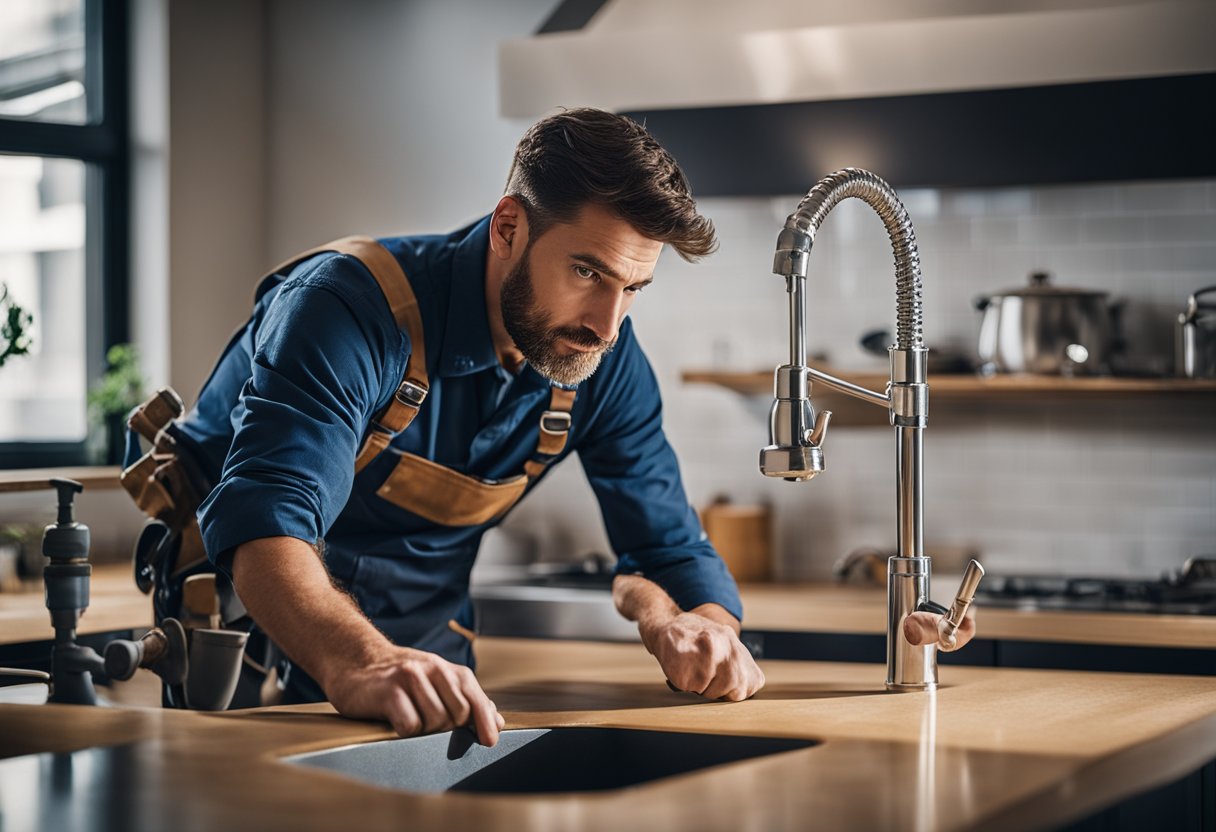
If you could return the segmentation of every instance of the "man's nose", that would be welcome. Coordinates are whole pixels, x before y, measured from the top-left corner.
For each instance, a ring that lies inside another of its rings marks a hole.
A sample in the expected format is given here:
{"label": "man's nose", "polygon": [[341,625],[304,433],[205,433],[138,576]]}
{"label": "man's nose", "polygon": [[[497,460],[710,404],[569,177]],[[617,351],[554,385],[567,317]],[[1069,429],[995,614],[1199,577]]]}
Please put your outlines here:
{"label": "man's nose", "polygon": [[602,341],[609,342],[615,339],[624,310],[624,293],[613,292],[609,295],[600,297],[584,318],[583,325],[597,335]]}

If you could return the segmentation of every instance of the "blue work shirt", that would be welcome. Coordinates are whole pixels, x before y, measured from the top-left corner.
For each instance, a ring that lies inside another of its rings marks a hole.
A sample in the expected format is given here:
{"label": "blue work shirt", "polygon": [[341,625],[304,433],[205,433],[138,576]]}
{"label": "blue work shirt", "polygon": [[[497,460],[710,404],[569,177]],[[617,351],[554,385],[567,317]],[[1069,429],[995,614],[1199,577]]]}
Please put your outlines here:
{"label": "blue work shirt", "polygon": [[[352,256],[327,253],[305,260],[284,277],[269,277],[259,288],[253,315],[226,348],[192,411],[174,430],[217,483],[197,513],[207,555],[227,573],[234,548],[256,538],[282,535],[323,544],[324,560],[331,575],[352,594],[365,614],[397,644],[434,650],[450,660],[472,663],[467,643],[453,642],[449,621],[474,628],[467,583],[481,537],[502,518],[477,526],[442,526],[388,502],[376,494],[398,460],[386,450],[356,475],[353,465],[372,418],[390,399],[402,378],[411,346],[371,273]],[[391,445],[470,475],[494,480],[517,476],[536,449],[540,416],[549,406],[550,382],[529,366],[512,376],[498,361],[487,318],[485,280],[489,219],[447,235],[387,238],[379,241],[398,259],[418,299],[423,327],[431,390],[413,423]],[[616,345],[592,377],[578,386],[568,441],[554,463],[577,451],[598,501],[620,573],[639,573],[662,586],[683,610],[713,601],[741,618],[742,610],[735,582],[704,534],[682,486],[676,458],[662,431],[660,392],[653,372],[626,319]]]}

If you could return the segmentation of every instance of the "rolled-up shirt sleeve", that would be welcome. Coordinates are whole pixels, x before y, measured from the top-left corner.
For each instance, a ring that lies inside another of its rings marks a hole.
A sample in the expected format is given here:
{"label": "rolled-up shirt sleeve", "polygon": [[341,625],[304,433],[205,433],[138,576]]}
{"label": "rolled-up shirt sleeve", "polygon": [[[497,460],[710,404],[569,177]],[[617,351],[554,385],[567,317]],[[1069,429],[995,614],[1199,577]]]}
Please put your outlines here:
{"label": "rolled-up shirt sleeve", "polygon": [[386,367],[404,343],[381,292],[361,263],[347,256],[331,256],[289,277],[272,301],[255,336],[251,374],[233,411],[234,437],[218,484],[199,508],[198,518],[207,554],[222,569],[229,569],[232,550],[244,542],[268,536],[289,536],[313,543],[323,537],[349,498],[354,476],[354,462],[365,427],[383,395]]}
{"label": "rolled-up shirt sleeve", "polygon": [[677,460],[662,428],[660,391],[651,366],[633,338],[630,325],[625,324],[619,344],[621,365],[614,377],[594,427],[577,451],[600,505],[609,539],[618,557],[617,574],[639,574],[660,585],[681,609],[688,610],[705,603],[717,603],[742,621],[742,606],[734,579],[705,534],[683,488]]}

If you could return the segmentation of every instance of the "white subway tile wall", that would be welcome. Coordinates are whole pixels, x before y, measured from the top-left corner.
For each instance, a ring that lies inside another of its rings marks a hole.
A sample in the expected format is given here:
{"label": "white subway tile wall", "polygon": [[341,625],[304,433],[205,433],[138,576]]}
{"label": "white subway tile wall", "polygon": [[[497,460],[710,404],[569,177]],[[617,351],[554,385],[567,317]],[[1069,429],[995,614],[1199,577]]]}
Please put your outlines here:
{"label": "white subway tile wall", "polygon": [[[1216,413],[1209,402],[1147,399],[1005,405],[977,403],[933,410],[926,437],[925,508],[926,547],[975,546],[991,570],[1153,576],[1193,555],[1216,554]],[[826,444],[827,471],[813,482],[797,484],[766,479],[757,472],[758,449],[767,442],[768,396],[746,397],[716,387],[682,384],[679,373],[688,368],[771,369],[788,357],[787,310],[783,281],[769,272],[776,234],[800,197],[704,199],[699,207],[716,222],[721,251],[696,266],[665,252],[655,282],[639,299],[631,316],[664,390],[666,430],[678,454],[690,499],[700,507],[720,493],[740,502],[767,501],[777,522],[775,575],[784,580],[828,577],[833,561],[859,546],[895,547],[894,437],[890,428],[852,427],[837,419]],[[1059,285],[1101,289],[1124,302],[1128,357],[1143,370],[1172,369],[1174,321],[1191,291],[1216,282],[1216,181],[1185,181],[968,191],[918,190],[902,193],[917,232],[924,280],[924,329],[929,346],[974,352],[980,319],[972,304],[979,295],[1023,285],[1032,270],[1047,269]],[[894,281],[890,245],[878,217],[858,200],[847,200],[828,216],[811,255],[807,347],[836,368],[886,371],[885,360],[866,354],[857,343],[862,332],[894,326]],[[597,522],[598,510],[576,464],[566,464],[488,540],[487,558],[563,560],[610,548]]]}

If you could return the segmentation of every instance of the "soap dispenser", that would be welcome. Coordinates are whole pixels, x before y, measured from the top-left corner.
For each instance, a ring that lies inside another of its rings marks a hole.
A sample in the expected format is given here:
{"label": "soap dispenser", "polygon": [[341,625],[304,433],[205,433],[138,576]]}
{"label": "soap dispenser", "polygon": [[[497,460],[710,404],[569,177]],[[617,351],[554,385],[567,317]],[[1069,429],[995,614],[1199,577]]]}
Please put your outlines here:
{"label": "soap dispenser", "polygon": [[91,566],[88,562],[90,535],[88,527],[75,521],[73,502],[75,495],[83,491],[83,485],[71,479],[51,479],[50,483],[58,492],[57,522],[45,528],[41,551],[49,560],[44,572],[45,604],[50,613],[55,636],[51,660],[52,691],[49,702],[73,704],[96,704],[97,699],[91,673],[103,671],[103,659],[94,649],[76,643],[76,628],[81,615],[88,605]]}

